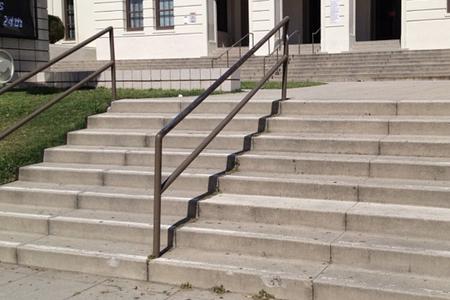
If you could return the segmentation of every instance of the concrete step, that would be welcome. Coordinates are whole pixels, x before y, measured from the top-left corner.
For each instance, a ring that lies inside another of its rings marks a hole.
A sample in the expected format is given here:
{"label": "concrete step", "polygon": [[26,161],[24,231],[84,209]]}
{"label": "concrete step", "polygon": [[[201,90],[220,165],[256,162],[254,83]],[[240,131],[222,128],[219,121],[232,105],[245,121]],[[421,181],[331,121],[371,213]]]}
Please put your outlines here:
{"label": "concrete step", "polygon": [[259,151],[275,151],[288,152],[319,153],[348,154],[406,156],[447,157],[450,152],[450,139],[444,136],[440,137],[413,135],[379,135],[325,134],[319,134],[313,133],[309,134],[281,132],[283,133],[267,133],[253,139],[253,149]]}
{"label": "concrete step", "polygon": [[360,299],[375,300],[379,299],[394,300],[437,300],[450,299],[450,292],[447,279],[435,277],[421,276],[416,276],[406,273],[395,273],[375,271],[369,271],[361,269],[353,269],[346,266],[330,265],[319,277],[314,280],[314,291],[315,299],[320,300],[338,300],[351,299]]}
{"label": "concrete step", "polygon": [[429,117],[407,116],[320,116],[278,116],[268,120],[268,132],[284,132],[288,130],[291,132],[310,133],[337,133],[364,134],[368,135],[373,134],[384,135],[382,134],[399,135],[420,135],[437,136],[439,135],[446,136],[450,135],[450,122],[448,117],[443,117],[431,116]]}
{"label": "concrete step", "polygon": [[100,240],[93,240],[79,239],[56,236],[48,236],[19,246],[18,245],[17,250],[18,263],[22,265],[86,273],[108,276],[140,280],[147,280],[147,276],[148,272],[147,265],[148,256],[151,251],[151,245],[143,244],[116,242]]}
{"label": "concrete step", "polygon": [[[107,147],[85,146],[68,145],[66,146],[61,146],[45,150],[44,158],[44,162],[53,163],[67,163],[90,164],[112,164],[128,166],[154,166],[154,150],[147,148],[117,147]],[[194,168],[205,168],[224,169],[227,165],[229,151],[223,150],[206,150],[190,165]],[[163,160],[163,165],[169,167],[176,167],[180,165],[183,160],[193,152],[188,149],[164,149]]]}
{"label": "concrete step", "polygon": [[[153,218],[150,214],[116,212],[95,210],[77,209],[49,219],[49,235],[90,240],[102,240],[118,242],[141,243],[151,245],[153,233]],[[162,243],[164,247],[167,245],[167,229],[173,224],[187,216],[171,216],[165,214],[162,219]]]}
{"label": "concrete step", "polygon": [[253,294],[263,290],[281,299],[312,299],[312,288],[311,279],[316,277],[326,268],[327,264],[308,261],[292,260],[249,256],[223,252],[203,251],[197,249],[179,248],[167,253],[164,257],[151,261],[149,265],[150,273],[150,281],[170,283],[178,285],[184,282],[188,282],[197,287],[206,288],[223,285],[228,289]]}
{"label": "concrete step", "polygon": [[[47,208],[73,209],[77,208],[81,209],[111,211],[129,213],[146,213],[150,214],[153,210],[153,191],[149,190],[100,186],[74,185],[21,181],[17,181],[0,187],[0,203]],[[187,216],[188,202],[197,196],[199,192],[193,191],[186,190],[182,191],[166,191],[163,196],[163,211],[178,216]]]}
{"label": "concrete step", "polygon": [[[19,174],[19,180],[48,183],[100,186],[122,187],[126,188],[153,189],[153,168],[107,165],[71,164],[63,164],[43,163],[21,168]],[[201,194],[208,189],[210,177],[222,170],[206,170],[190,169],[183,173],[172,186],[173,189],[196,191]],[[170,175],[172,170],[167,170],[163,172],[163,177]]]}
{"label": "concrete step", "polygon": [[306,175],[297,174],[293,175],[276,173],[259,173],[239,172],[220,179],[219,188],[220,192],[246,195],[290,197],[298,197],[314,199],[331,200],[351,201],[428,206],[448,207],[449,197],[448,181],[428,181],[382,178]]}
{"label": "concrete step", "polygon": [[[180,112],[188,106],[194,99],[193,97],[185,97],[181,99],[175,99],[171,98],[167,99],[125,99],[112,102],[110,112],[117,113],[149,113],[160,114],[164,113],[175,114]],[[228,113],[238,104],[239,100],[214,100],[214,98],[205,100],[202,104],[195,109],[195,114],[205,113],[224,114]],[[266,115],[270,113],[273,100],[266,100],[254,99],[245,106],[241,112],[244,114],[259,114]]]}
{"label": "concrete step", "polygon": [[407,156],[359,155],[335,154],[327,154],[276,152],[261,152],[253,151],[238,157],[238,168],[243,171],[258,172],[271,172],[293,174],[333,175],[356,176],[382,178],[414,179],[423,180],[434,180],[443,181],[450,180],[450,158],[434,158]]}
{"label": "concrete step", "polygon": [[325,100],[311,100],[307,101],[295,100],[281,101],[281,115],[286,116],[326,115],[333,116],[412,116],[450,116],[450,101],[444,100],[439,100],[415,101],[411,100],[393,101],[385,101],[381,100],[377,101],[357,100],[350,101],[350,100],[341,101]]}
{"label": "concrete step", "polygon": [[[169,123],[173,118],[173,116],[161,116],[161,114],[139,114],[135,113],[131,114],[127,113],[107,113],[93,116],[88,118],[88,129],[118,129],[159,130]],[[177,129],[182,130],[188,130],[193,131],[197,130],[206,131],[211,131],[215,128],[225,119],[226,115],[208,114],[191,114],[177,126]],[[245,131],[254,132],[258,130],[260,116],[256,115],[244,115],[240,115],[235,117],[224,129],[224,131]]]}
{"label": "concrete step", "polygon": [[28,233],[11,231],[1,230],[0,233],[0,261],[3,263],[18,264],[17,257],[17,252],[16,250],[20,245],[37,240],[38,240],[46,235],[42,235],[44,234]]}
{"label": "concrete step", "polygon": [[[154,143],[155,131],[124,130],[90,129],[77,131],[68,133],[68,145],[99,146],[132,147],[154,147]],[[211,132],[201,131],[184,131],[176,130],[164,138],[163,148],[175,148],[180,149],[185,148],[193,149],[199,145],[207,136]],[[244,148],[244,137],[252,132],[223,132],[217,136],[214,140],[207,149],[240,151]]]}
{"label": "concrete step", "polygon": [[[242,197],[243,204],[225,203],[230,199],[235,200],[240,196],[227,194],[218,199],[213,198],[213,203],[201,202],[201,219],[180,229],[177,238],[177,247],[186,247],[211,251],[224,251],[262,257],[282,257],[288,259],[305,259],[325,262],[330,260],[334,263],[360,268],[420,274],[439,277],[450,277],[448,266],[450,262],[450,245],[447,239],[438,235],[435,240],[424,236],[415,238],[395,228],[395,223],[402,224],[407,219],[422,218],[414,213],[423,209],[405,206],[401,217],[390,214],[384,231],[393,231],[396,236],[389,233],[383,234],[381,230],[374,233],[361,231],[372,226],[373,218],[383,218],[383,211],[376,207],[373,214],[360,213],[369,207],[358,208],[358,203],[347,207],[347,211],[339,215],[343,223],[349,223],[348,228],[341,228],[340,224],[331,229],[325,214],[327,209],[325,205],[318,204],[314,207],[309,199],[294,199],[290,203],[290,208],[298,214],[298,218],[306,217],[313,227],[293,226],[294,213],[278,212],[286,209],[287,199],[271,197],[272,205],[270,213],[274,213],[279,219],[278,224],[267,224],[263,218],[251,220],[255,215],[267,209],[267,202],[258,203],[259,197]],[[243,219],[232,223],[228,217],[232,210],[242,206],[243,212],[238,213]],[[218,210],[217,205],[225,207],[224,216],[217,218],[210,218]],[[331,202],[331,209],[327,211],[332,218],[338,214],[334,208],[339,204]],[[344,230],[359,230],[360,223],[354,224],[354,215],[358,215],[358,222],[364,223],[360,232]],[[249,203],[250,208],[246,209],[244,203]],[[270,197],[263,197],[263,201],[268,201]],[[311,220],[315,212],[316,221]],[[317,208],[323,209],[319,215]],[[346,213],[351,216],[347,220]],[[210,208],[213,212],[209,213]]]}

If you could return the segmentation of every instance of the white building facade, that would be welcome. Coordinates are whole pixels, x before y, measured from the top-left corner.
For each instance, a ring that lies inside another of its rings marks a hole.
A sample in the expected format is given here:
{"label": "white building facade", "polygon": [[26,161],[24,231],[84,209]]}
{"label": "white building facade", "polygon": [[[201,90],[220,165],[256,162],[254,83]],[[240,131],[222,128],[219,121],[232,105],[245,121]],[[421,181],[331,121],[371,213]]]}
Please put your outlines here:
{"label": "white building facade", "polygon": [[[215,49],[229,46],[248,34],[253,35],[256,42],[276,24],[284,16],[291,16],[291,25],[290,32],[298,31],[301,38],[294,37],[291,43],[307,44],[312,42],[312,33],[316,32],[315,40],[321,44],[321,51],[327,53],[338,53],[351,51],[359,42],[392,40],[398,42],[399,48],[412,50],[433,49],[450,49],[450,0],[94,0],[48,0],[49,14],[60,16],[66,25],[66,38],[61,44],[72,44],[83,40],[105,27],[111,26],[115,28],[117,59],[191,58],[211,55]],[[97,59],[107,59],[109,55],[108,41],[106,37],[96,43]],[[244,46],[253,42],[250,37],[244,40]],[[265,54],[270,50],[266,47],[259,54]]]}

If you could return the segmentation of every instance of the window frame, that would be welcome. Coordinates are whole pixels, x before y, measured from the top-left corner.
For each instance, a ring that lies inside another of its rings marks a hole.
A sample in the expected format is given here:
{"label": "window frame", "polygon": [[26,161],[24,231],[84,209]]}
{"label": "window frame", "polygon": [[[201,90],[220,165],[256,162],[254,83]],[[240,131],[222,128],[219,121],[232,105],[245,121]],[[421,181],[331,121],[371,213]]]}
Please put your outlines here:
{"label": "window frame", "polygon": [[174,21],[174,0],[167,0],[173,2],[173,8],[168,10],[161,10],[161,0],[155,0],[156,12],[156,29],[159,30],[170,30],[175,28],[174,24],[172,25],[167,26],[161,25],[161,12],[164,11],[170,11],[172,12],[171,17]]}
{"label": "window frame", "polygon": [[140,27],[132,27],[132,22],[130,4],[131,6],[131,0],[126,0],[126,7],[125,11],[126,15],[126,30],[129,31],[143,31],[144,29],[144,12],[143,3],[144,1],[142,0],[142,26]]}
{"label": "window frame", "polygon": [[[65,29],[64,40],[67,41],[76,41],[76,34],[75,5],[75,0],[72,1],[72,10],[70,15],[69,12],[69,3],[67,3],[71,0],[64,0],[64,25]],[[71,15],[73,18],[73,23],[70,23],[70,19]],[[70,37],[70,33],[73,29],[73,37]]]}

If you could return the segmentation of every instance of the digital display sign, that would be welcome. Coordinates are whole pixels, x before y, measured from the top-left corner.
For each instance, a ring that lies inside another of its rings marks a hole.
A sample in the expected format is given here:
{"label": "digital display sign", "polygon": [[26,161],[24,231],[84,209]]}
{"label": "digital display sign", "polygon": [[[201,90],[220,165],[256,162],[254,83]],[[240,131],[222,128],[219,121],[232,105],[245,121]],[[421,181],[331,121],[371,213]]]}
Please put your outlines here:
{"label": "digital display sign", "polygon": [[12,37],[33,39],[37,37],[36,26],[36,0],[0,0],[0,36],[8,37]]}

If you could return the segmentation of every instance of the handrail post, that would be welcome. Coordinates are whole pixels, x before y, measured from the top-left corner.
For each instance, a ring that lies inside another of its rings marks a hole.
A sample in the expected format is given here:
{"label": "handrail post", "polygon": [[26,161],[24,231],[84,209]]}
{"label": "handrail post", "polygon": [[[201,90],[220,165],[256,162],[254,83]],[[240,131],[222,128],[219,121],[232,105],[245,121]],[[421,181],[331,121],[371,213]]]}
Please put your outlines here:
{"label": "handrail post", "polygon": [[227,68],[229,68],[229,51],[227,51]]}
{"label": "handrail post", "polygon": [[162,176],[162,145],[163,135],[160,133],[158,133],[155,138],[155,160],[154,187],[154,199],[153,217],[154,215],[153,224],[153,257],[157,259],[160,255],[161,239],[161,200],[162,192],[161,194]]}
{"label": "handrail post", "polygon": [[[283,68],[282,89],[282,95],[281,99],[286,101],[287,97],[288,71],[289,59],[287,59],[283,64]],[[289,22],[287,22],[283,27],[283,35],[284,53],[285,57],[289,58],[289,43],[288,38]]]}
{"label": "handrail post", "polygon": [[112,28],[111,27],[109,36],[110,48],[110,59],[113,64],[112,63],[111,70],[111,84],[112,96],[112,100],[116,100],[117,98],[117,90],[116,71],[116,65],[115,52],[114,33],[114,29]]}

